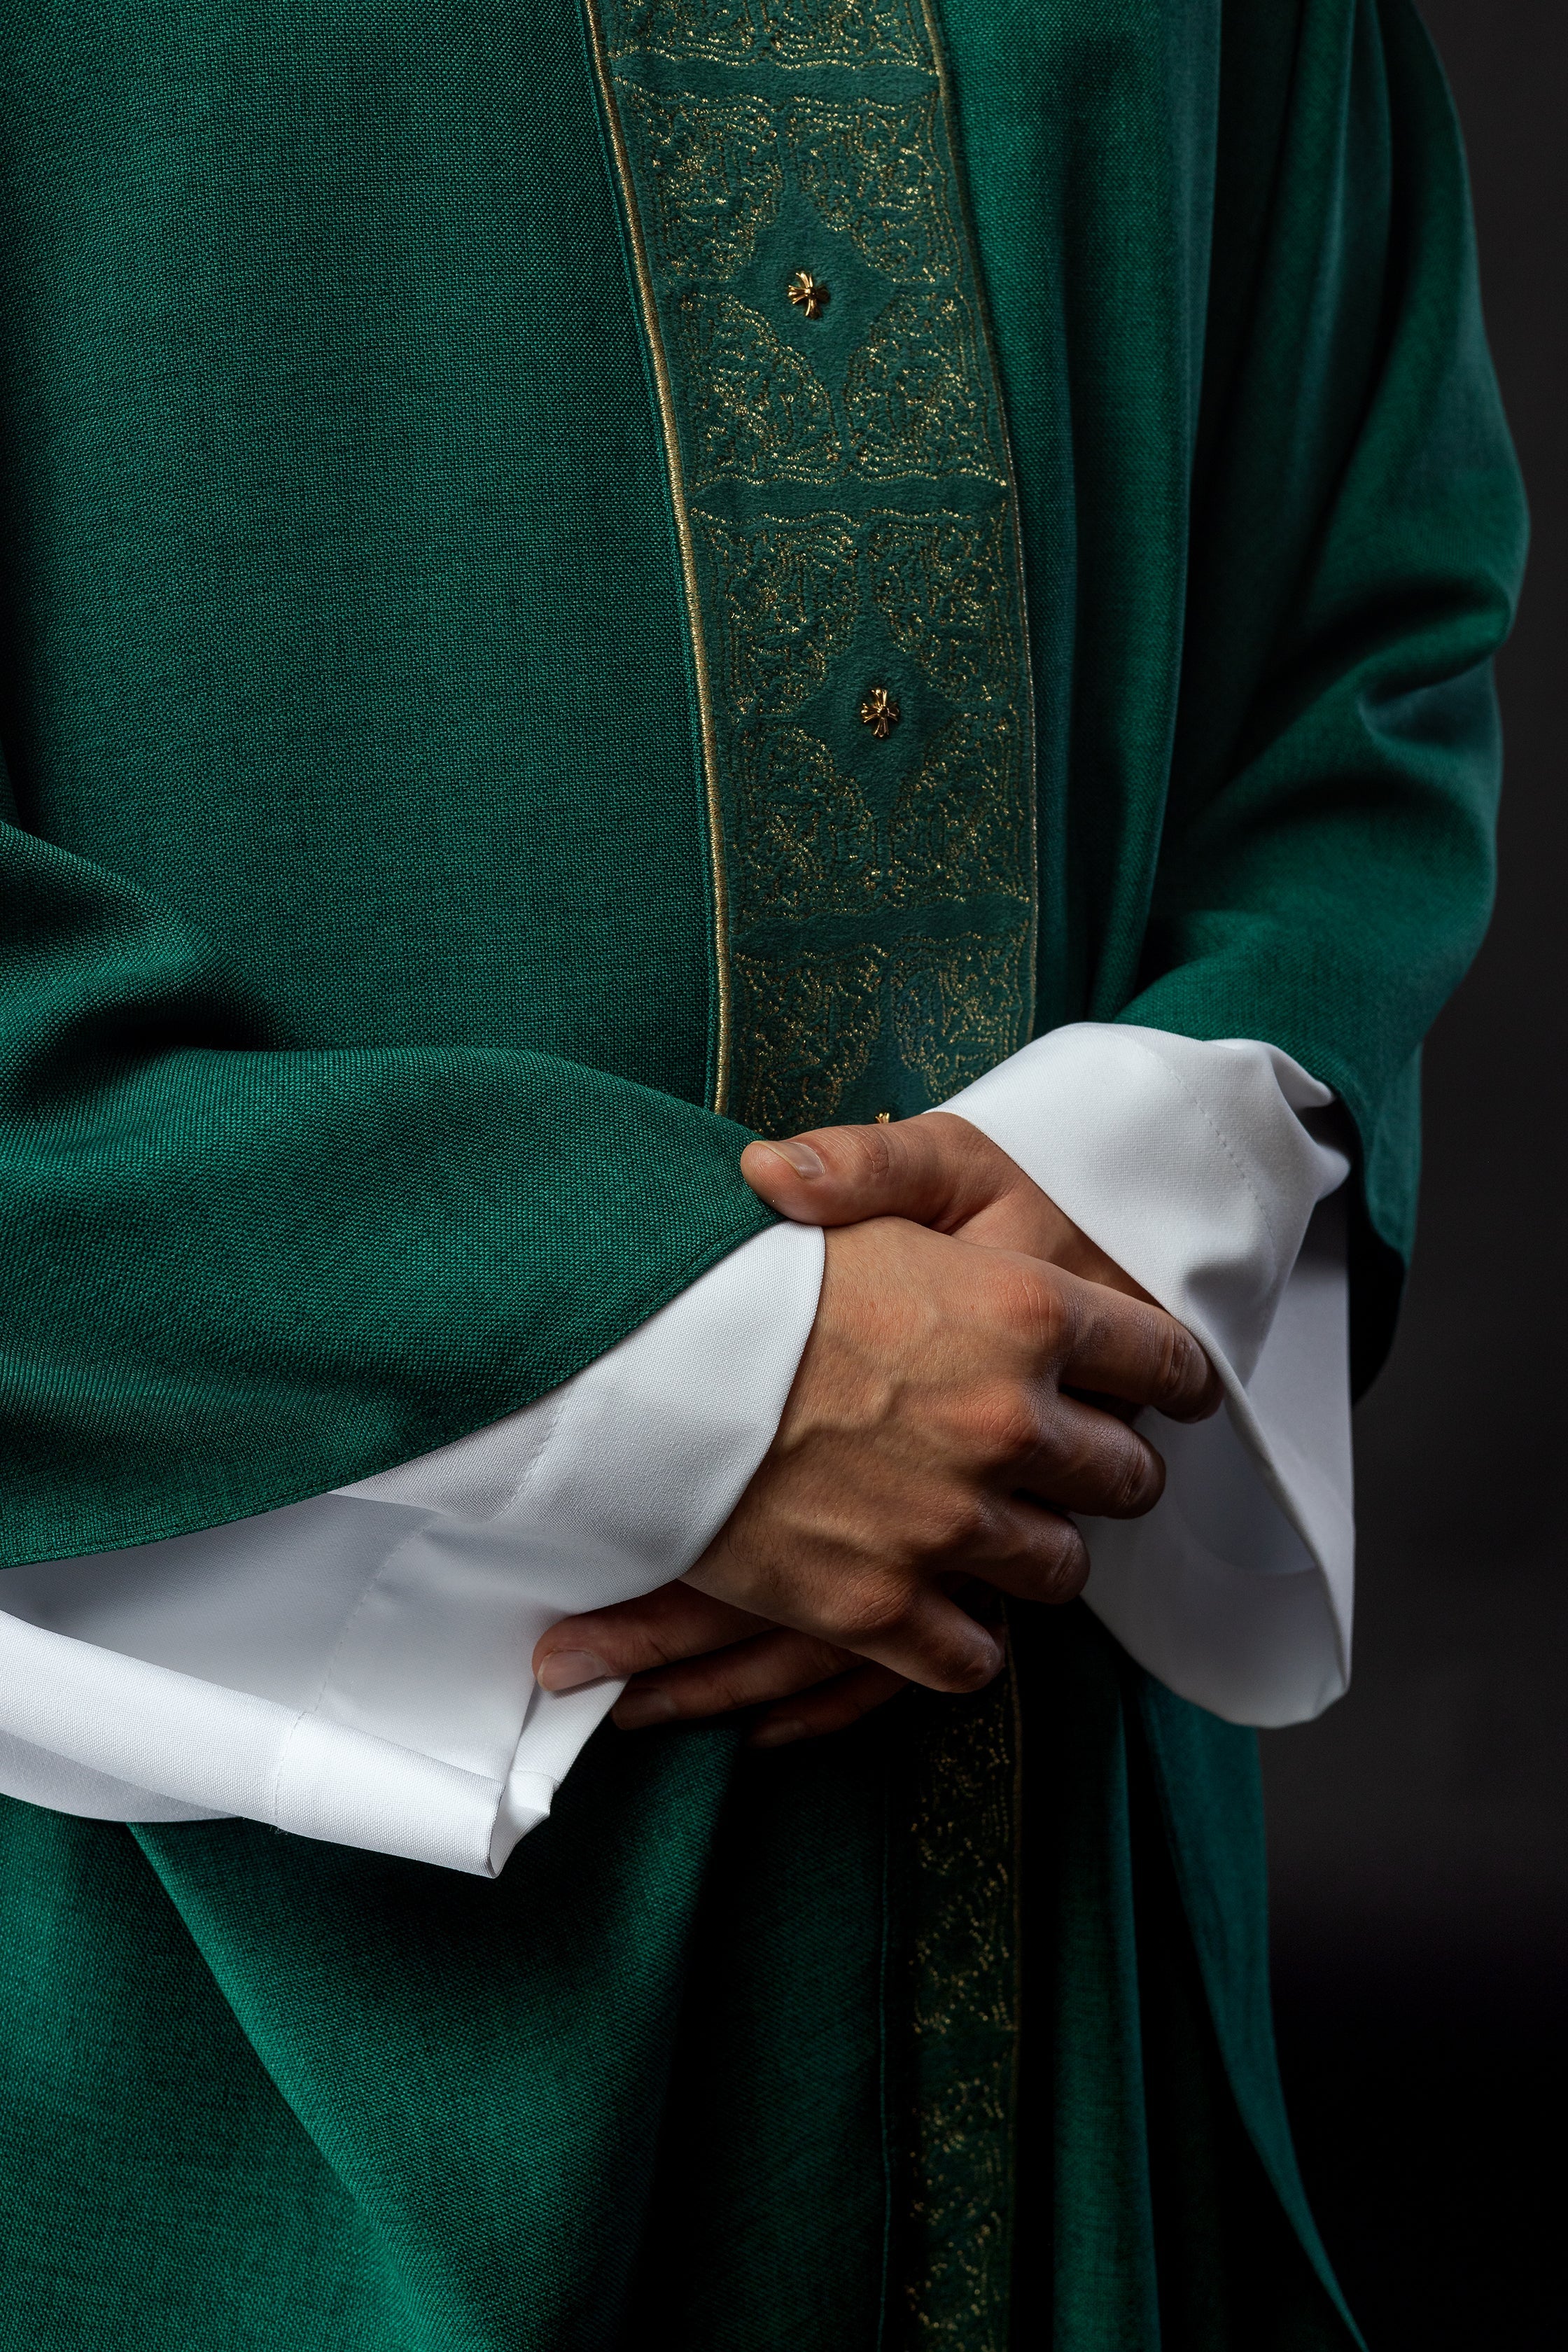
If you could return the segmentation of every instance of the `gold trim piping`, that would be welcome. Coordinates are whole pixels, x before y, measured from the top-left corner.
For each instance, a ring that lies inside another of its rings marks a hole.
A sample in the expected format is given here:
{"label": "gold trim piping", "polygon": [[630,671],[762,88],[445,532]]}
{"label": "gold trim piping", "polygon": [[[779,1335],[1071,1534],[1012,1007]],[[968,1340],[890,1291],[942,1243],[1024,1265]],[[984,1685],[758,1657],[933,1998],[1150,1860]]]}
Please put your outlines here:
{"label": "gold trim piping", "polygon": [[973,275],[975,301],[994,385],[1015,540],[1015,565],[1019,604],[1021,662],[1027,713],[1031,772],[1027,791],[1030,834],[1030,940],[1028,962],[1029,1035],[1037,1012],[1040,903],[1038,784],[1040,769],[1022,509],[1013,451],[1004,383],[991,320],[988,291],[983,277],[980,248],[968,193],[967,164],[959,138],[956,103],[953,100],[943,40],[933,0],[921,0],[921,13],[931,54],[952,171],[952,179]]}
{"label": "gold trim piping", "polygon": [[633,176],[596,0],[583,0],[595,69],[605,110],[626,218],[638,297],[651,353],[692,646],[702,751],[713,903],[718,1028],[711,1108],[718,1114],[726,1110],[731,1051],[732,992],[730,961],[728,892],[717,741],[694,539],[689,521],[673,393]]}

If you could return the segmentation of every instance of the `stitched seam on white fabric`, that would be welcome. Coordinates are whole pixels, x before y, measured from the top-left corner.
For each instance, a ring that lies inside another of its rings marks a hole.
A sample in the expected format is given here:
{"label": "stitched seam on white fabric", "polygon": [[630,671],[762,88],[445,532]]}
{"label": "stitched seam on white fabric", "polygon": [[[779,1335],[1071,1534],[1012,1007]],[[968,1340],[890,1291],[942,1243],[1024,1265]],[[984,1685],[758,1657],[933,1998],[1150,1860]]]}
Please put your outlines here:
{"label": "stitched seam on white fabric", "polygon": [[536,1480],[546,1455],[553,1444],[568,1409],[569,1398],[576,1383],[605,1360],[601,1357],[562,1386],[555,1407],[538,1445],[519,1479],[511,1489],[507,1509],[515,1507]]}
{"label": "stitched seam on white fabric", "polygon": [[305,1719],[316,1716],[349,1634],[385,1573],[408,1548],[423,1537],[435,1512],[426,1512],[420,1525],[390,1550],[369,1576],[353,1606],[345,1618],[310,1701],[298,1711],[282,1741],[274,1778],[271,1811],[271,1820],[276,1826],[280,1785],[285,1765],[298,1730]]}
{"label": "stitched seam on white fabric", "polygon": [[[315,1717],[333,1675],[342,1650],[353,1626],[390,1570],[411,1546],[423,1539],[433,1520],[455,1516],[433,1507],[426,1507],[420,1523],[377,1564],[343,1622],[310,1701],[295,1717],[281,1744],[273,1786],[272,1820],[276,1823],[282,1773],[297,1732],[307,1717]],[[548,1427],[521,1478],[511,1491],[507,1509],[517,1504],[536,1474],[557,1433],[565,1411],[570,1382],[564,1383]],[[407,1752],[424,1755],[427,1752],[421,1748]]]}
{"label": "stitched seam on white fabric", "polygon": [[[1275,1252],[1276,1268],[1282,1255],[1279,1238],[1273,1226],[1268,1213],[1252,1182],[1244,1162],[1201,1099],[1173,1067],[1141,1040],[1128,1035],[1127,1042],[1162,1070],[1187,1098],[1221,1147],[1255,1206]],[[1284,1106],[1289,1115],[1300,1124],[1299,1118],[1287,1102]]]}
{"label": "stitched seam on white fabric", "polygon": [[278,1828],[281,1782],[286,1761],[295,1736],[304,1717],[304,1709],[297,1711],[280,1742],[273,1779],[269,1800],[268,1818],[269,1825]]}

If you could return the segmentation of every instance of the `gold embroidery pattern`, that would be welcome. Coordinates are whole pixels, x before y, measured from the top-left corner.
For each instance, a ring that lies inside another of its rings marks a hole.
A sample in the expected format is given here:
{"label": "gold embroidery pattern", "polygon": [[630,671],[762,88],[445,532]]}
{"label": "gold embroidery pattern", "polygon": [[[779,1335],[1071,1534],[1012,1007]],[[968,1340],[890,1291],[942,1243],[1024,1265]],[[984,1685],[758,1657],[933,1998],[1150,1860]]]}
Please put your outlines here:
{"label": "gold embroidery pattern", "polygon": [[755,58],[761,47],[759,15],[750,0],[607,0],[606,12],[610,27],[609,45],[613,58],[654,56],[679,60],[697,58],[721,64],[741,64]]}
{"label": "gold embroidery pattern", "polygon": [[[727,734],[735,788],[734,889],[738,934],[760,921],[1015,898],[1031,849],[1021,727],[1008,680],[1017,653],[1000,595],[998,524],[953,515],[874,514],[866,523],[837,511],[798,521],[771,515],[745,527],[705,521],[711,610],[718,618],[725,696],[736,719],[795,711],[821,688],[857,629],[861,568],[888,629],[944,694],[968,702],[934,732],[880,825],[861,784],[806,728],[738,727]],[[746,958],[737,1002],[737,1110],[752,1126],[814,1125],[834,1117],[886,1031],[925,1100],[939,1100],[1006,1055],[1028,1019],[1027,923],[1016,918],[998,938],[911,939],[887,954],[837,956],[813,964],[808,987],[790,978],[790,955]],[[780,1024],[800,1029],[786,1052]],[[843,1003],[831,1003],[836,973],[843,979]]]}
{"label": "gold embroidery pattern", "polygon": [[626,91],[626,101],[640,128],[654,202],[655,248],[659,269],[672,278],[729,279],[751,260],[758,237],[776,215],[784,178],[772,110],[751,100],[719,101],[684,93],[668,98],[631,86]]}
{"label": "gold embroidery pattern", "polygon": [[889,820],[888,887],[894,903],[905,903],[925,877],[940,882],[958,900],[1010,890],[1030,844],[1020,733],[1016,711],[1006,705],[994,710],[959,713],[933,740],[923,759],[903,785]]}
{"label": "gold embroidery pattern", "polygon": [[848,363],[843,394],[854,461],[866,475],[884,480],[921,478],[942,479],[963,474],[1003,481],[1002,465],[991,432],[979,377],[977,340],[968,305],[952,291],[931,296],[903,296],[885,309]]}
{"label": "gold embroidery pattern", "polygon": [[737,1112],[745,1122],[773,1135],[825,1124],[834,1119],[845,1092],[865,1075],[880,1027],[889,951],[877,944],[837,950],[802,951],[782,959],[737,950],[734,961],[736,996]]}
{"label": "gold embroidery pattern", "polygon": [[[742,738],[738,754],[738,861],[747,877],[747,914],[753,919],[805,919],[816,913],[860,913],[879,904],[902,907],[927,877],[940,877],[958,902],[998,891],[1012,879],[1026,829],[1014,714],[1006,710],[994,718],[962,713],[942,731],[900,789],[882,839],[874,813],[855,778],[838,766],[827,746],[803,728],[781,728]],[[979,789],[1005,769],[1015,789],[994,800]],[[1015,975],[1002,988],[1010,1013],[1015,1012],[1021,981]]]}
{"label": "gold embroidery pattern", "polygon": [[784,67],[796,68],[823,64],[923,64],[927,57],[918,0],[757,0],[758,13],[764,29],[765,53]]}
{"label": "gold embroidery pattern", "polygon": [[[700,414],[698,485],[727,478],[826,482],[852,467],[875,479],[947,478],[958,473],[1005,481],[973,316],[962,293],[951,285],[961,254],[935,145],[936,97],[905,107],[801,101],[782,116],[754,99],[654,93],[628,81],[624,89],[653,194],[654,251],[662,278],[699,288],[680,301],[692,397]],[[883,308],[847,366],[842,396],[846,432],[841,442],[829,390],[752,306],[716,294],[747,268],[780,208],[784,157],[828,229],[846,235],[867,264],[908,291]],[[798,446],[805,418],[809,456]]]}
{"label": "gold embroidery pattern", "polygon": [[893,636],[943,694],[957,701],[977,694],[987,702],[1015,695],[1018,650],[1006,592],[1001,517],[973,519],[944,512],[928,516],[887,515],[871,535],[868,553],[873,594]]}
{"label": "gold embroidery pattern", "polygon": [[691,478],[698,488],[721,481],[829,483],[842,472],[842,452],[828,395],[809,364],[781,341],[765,319],[731,296],[706,299],[693,296],[682,299],[677,310],[691,388],[689,411],[695,448]]}
{"label": "gold embroidery pattern", "polygon": [[721,653],[718,666],[734,717],[784,716],[795,710],[825,685],[830,667],[852,639],[859,608],[855,525],[849,516],[826,513],[798,520],[771,515],[742,527],[703,514],[697,518],[712,591],[708,602]]}
{"label": "gold embroidery pattern", "polygon": [[[996,934],[905,938],[896,947],[817,956],[803,977],[810,929],[786,951],[735,960],[735,1109],[764,1130],[817,1124],[837,1116],[885,1038],[922,1102],[939,1100],[1004,1057],[1026,1030],[1029,1006],[1027,880],[1033,842],[1016,675],[1021,651],[1007,588],[1001,517],[875,510],[864,518],[834,508],[800,519],[768,513],[738,524],[699,513],[705,588],[729,723],[721,729],[733,808],[732,893],[737,940],[760,922],[785,919],[808,928],[814,917],[1011,900],[1014,911]],[[868,609],[929,681],[947,711],[879,819],[861,779],[806,727],[768,724],[803,710],[834,677]]]}
{"label": "gold embroidery pattern", "polygon": [[1013,933],[998,938],[972,937],[954,941],[922,939],[910,942],[897,958],[890,980],[892,1027],[904,1065],[923,1078],[930,1100],[939,1101],[973,1081],[1007,1055],[1024,1003],[1024,970],[1028,928],[1022,922]]}
{"label": "gold embroidery pattern", "polygon": [[731,707],[738,717],[793,711],[824,683],[828,667],[847,644],[862,603],[858,567],[863,562],[871,601],[890,635],[945,698],[992,708],[1016,707],[1019,647],[1007,596],[1001,519],[938,512],[918,515],[883,509],[864,518],[827,509],[803,520],[771,514],[737,525],[699,513]]}
{"label": "gold embroidery pattern", "polygon": [[729,65],[771,62],[790,69],[820,65],[924,65],[928,58],[917,0],[611,0],[611,52],[616,58],[651,55],[680,61],[696,58]]}
{"label": "gold embroidery pattern", "polygon": [[[1033,998],[1035,867],[1031,716],[1021,562],[1003,416],[952,151],[946,84],[925,0],[585,0],[650,345],[691,623],[712,843],[721,997],[721,1066],[713,1100],[766,1133],[921,1108],[992,1066],[1027,1037]],[[914,1822],[914,2231],[903,2316],[915,2345],[1002,2352],[1006,2336],[1014,1982],[1012,1722],[993,1696],[932,1715]],[[878,731],[858,718],[874,689],[900,719]],[[832,302],[790,302],[807,277]]]}
{"label": "gold embroidery pattern", "polygon": [[[1003,938],[965,935],[945,940],[919,934],[889,946],[874,942],[837,950],[794,950],[786,956],[736,953],[737,1110],[745,1123],[773,1134],[829,1123],[837,1116],[844,1095],[864,1074],[885,1025],[890,1025],[905,1066],[921,1077],[934,1100],[977,1078],[1007,1055],[1023,1004],[1029,928],[1023,922]],[[830,871],[841,837],[829,839],[825,865]]]}
{"label": "gold embroidery pattern", "polygon": [[1011,2152],[1018,2011],[1016,1956],[1017,1731],[1016,1693],[1006,1675],[977,1699],[929,1708],[925,1737],[919,1746],[911,1825],[915,1863],[914,1995],[915,2134],[912,2153],[912,2258],[906,2305],[912,2346],[924,2352],[1005,2352],[1011,2261]]}
{"label": "gold embroidery pattern", "polygon": [[862,911],[883,877],[875,816],[854,778],[839,768],[826,744],[802,728],[782,728],[743,738],[739,755],[738,859],[748,878],[748,912],[756,919],[802,920],[822,912]]}
{"label": "gold embroidery pattern", "polygon": [[847,235],[864,259],[896,283],[911,286],[945,282],[956,273],[959,247],[934,140],[937,102],[934,93],[912,107],[867,103],[853,108],[820,101],[802,101],[789,111],[787,129],[802,185],[828,226]]}

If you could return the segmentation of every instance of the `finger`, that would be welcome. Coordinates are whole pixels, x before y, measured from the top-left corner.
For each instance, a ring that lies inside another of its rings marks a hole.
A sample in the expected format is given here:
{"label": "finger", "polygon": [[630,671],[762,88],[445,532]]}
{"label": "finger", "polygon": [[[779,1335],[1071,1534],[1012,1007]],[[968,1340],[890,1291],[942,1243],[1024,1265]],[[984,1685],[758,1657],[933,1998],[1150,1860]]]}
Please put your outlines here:
{"label": "finger", "polygon": [[995,1538],[986,1549],[984,1579],[1013,1598],[1058,1607],[1079,1596],[1089,1576],[1089,1557],[1082,1536],[1071,1519],[1018,1496],[1004,1503],[997,1516]]}
{"label": "finger", "polygon": [[789,1139],[751,1143],[742,1156],[741,1170],[751,1187],[779,1213],[798,1222],[830,1227],[890,1214],[944,1231],[961,1224],[1024,1181],[1016,1164],[967,1121],[952,1114],[932,1113],[898,1123],[823,1128]]}
{"label": "finger", "polygon": [[534,1674],[544,1689],[561,1693],[601,1680],[625,1677],[732,1643],[763,1629],[767,1621],[678,1580],[636,1600],[561,1620],[541,1637],[531,1658]]}
{"label": "finger", "polygon": [[1064,1272],[1054,1276],[1069,1318],[1065,1355],[1058,1359],[1059,1379],[1076,1390],[1098,1391],[1139,1407],[1151,1406],[1180,1423],[1203,1419],[1216,1410],[1224,1394],[1217,1375],[1198,1343],[1184,1327],[1164,1311]]}
{"label": "finger", "polygon": [[885,1606],[875,1594],[858,1594],[832,1612],[828,1632],[842,1647],[921,1686],[955,1696],[975,1691],[988,1684],[1003,1665],[1004,1649],[1000,1640],[938,1589],[928,1588],[900,1594],[895,1606]]}
{"label": "finger", "polygon": [[784,1629],[773,1630],[631,1681],[613,1711],[613,1718],[623,1730],[714,1716],[785,1697],[841,1675],[853,1662],[848,1653],[820,1638]]}
{"label": "finger", "polygon": [[1071,1396],[1058,1396],[1049,1406],[1047,1440],[1013,1477],[1016,1487],[1055,1507],[1119,1519],[1146,1514],[1161,1497],[1165,1481],[1165,1465],[1155,1448],[1116,1412]]}
{"label": "finger", "polygon": [[752,1732],[747,1744],[755,1748],[776,1747],[821,1737],[845,1728],[910,1688],[907,1680],[878,1665],[862,1665],[769,1710]]}

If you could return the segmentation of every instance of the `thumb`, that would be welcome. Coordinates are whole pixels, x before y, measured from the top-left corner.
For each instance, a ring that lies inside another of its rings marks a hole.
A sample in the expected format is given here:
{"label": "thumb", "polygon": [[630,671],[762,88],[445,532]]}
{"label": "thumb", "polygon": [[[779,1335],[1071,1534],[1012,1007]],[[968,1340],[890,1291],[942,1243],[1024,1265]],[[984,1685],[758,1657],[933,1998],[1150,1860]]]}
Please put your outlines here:
{"label": "thumb", "polygon": [[753,1141],[742,1155],[741,1171],[751,1188],[775,1211],[797,1223],[835,1226],[892,1215],[942,1230],[952,1230],[973,1216],[1018,1181],[1016,1166],[970,1122],[952,1113],[932,1112],[896,1124],[828,1127],[780,1141]]}

